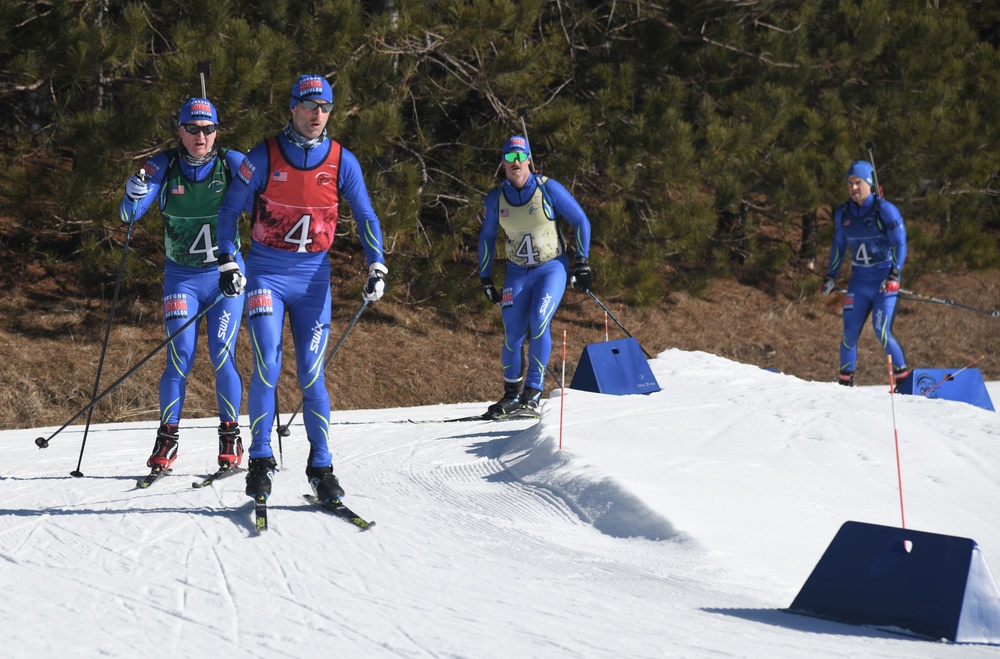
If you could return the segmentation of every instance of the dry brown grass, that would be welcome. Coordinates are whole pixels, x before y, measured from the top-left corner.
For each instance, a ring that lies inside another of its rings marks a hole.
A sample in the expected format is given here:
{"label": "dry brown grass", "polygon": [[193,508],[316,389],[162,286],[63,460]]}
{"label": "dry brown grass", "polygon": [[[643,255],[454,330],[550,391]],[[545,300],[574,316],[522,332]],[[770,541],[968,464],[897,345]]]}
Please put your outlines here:
{"label": "dry brown grass", "polygon": [[[334,409],[362,409],[492,400],[501,394],[499,315],[454,317],[392,300],[391,295],[367,310],[326,373]],[[841,327],[839,299],[767,294],[757,289],[721,280],[701,300],[675,293],[658,309],[633,310],[598,291],[599,298],[651,355],[672,348],[703,351],[812,380],[835,380]],[[110,302],[67,292],[51,271],[32,282],[31,278],[4,294],[0,309],[4,321],[0,334],[0,429],[62,425],[91,400]],[[894,325],[912,367],[958,368],[985,354],[978,366],[988,380],[1000,379],[997,341],[1000,319],[938,304],[903,302]],[[121,299],[104,363],[101,390],[114,382],[164,339],[157,300]],[[157,390],[164,357],[156,355],[95,407],[93,422],[149,420],[152,428],[158,417]],[[568,336],[567,383],[584,346],[604,339],[605,314],[588,296],[569,290],[553,323],[552,372],[558,374],[563,330]],[[988,311],[1000,305],[1000,272],[925,277],[907,287]],[[212,374],[206,356],[200,352],[189,383],[184,418],[213,417],[216,413]],[[861,335],[858,384],[887,383],[885,356],[868,326]],[[290,412],[300,401],[294,377],[294,355],[287,329],[284,372],[279,392],[282,412]],[[348,297],[335,300],[330,343],[335,342],[361,303],[354,292]],[[248,382],[250,359],[244,331],[237,346],[239,368]],[[609,321],[611,339],[624,336],[618,326]]]}
{"label": "dry brown grass", "polygon": [[[334,409],[397,407],[496,399],[501,391],[499,361],[501,333],[498,316],[445,316],[433,310],[385,299],[369,307],[326,373]],[[841,327],[839,299],[774,295],[729,281],[719,281],[701,300],[674,293],[660,309],[632,310],[610,296],[600,299],[647,351],[654,355],[666,349],[700,350],[811,380],[830,381],[835,378]],[[48,277],[7,292],[0,307],[4,323],[0,331],[0,429],[61,425],[90,402],[110,302],[60,294]],[[1000,319],[942,305],[903,302],[894,325],[912,367],[957,368],[985,354],[978,366],[988,380],[1000,379],[997,341]],[[156,300],[121,300],[104,363],[101,390],[110,385],[164,339]],[[157,388],[164,361],[158,354],[95,407],[94,423],[147,420],[154,426],[158,415]],[[553,372],[558,374],[563,330],[568,336],[567,382],[585,345],[604,339],[605,314],[588,296],[569,290],[553,323]],[[912,289],[983,309],[1000,307],[1000,272],[941,277],[925,276]],[[210,417],[216,415],[213,379],[201,341],[195,369],[189,382],[184,418]],[[886,383],[886,357],[866,326],[859,347],[858,384]],[[294,353],[288,342],[280,396],[282,412],[289,412],[300,403],[294,377]],[[331,343],[337,339],[361,303],[353,296],[335,301]],[[240,370],[248,380],[250,363],[245,331],[237,347]],[[611,339],[624,336],[618,326],[609,321]]]}

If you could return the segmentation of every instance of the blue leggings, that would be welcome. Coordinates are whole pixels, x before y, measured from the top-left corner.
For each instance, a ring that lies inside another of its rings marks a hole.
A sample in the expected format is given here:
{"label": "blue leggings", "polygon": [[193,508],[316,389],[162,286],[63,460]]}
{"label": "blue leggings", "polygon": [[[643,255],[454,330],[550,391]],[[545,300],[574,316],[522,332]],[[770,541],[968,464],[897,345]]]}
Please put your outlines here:
{"label": "blue leggings", "polygon": [[[243,295],[235,298],[223,298],[213,305],[199,321],[189,326],[168,344],[166,351],[166,366],[159,383],[160,422],[164,424],[179,424],[186,392],[187,377],[192,369],[197,347],[199,326],[205,321],[209,355],[215,373],[217,402],[221,421],[237,421],[242,395],[242,382],[234,360],[236,338],[240,328],[243,315]],[[197,268],[180,265],[168,260],[164,275],[164,320],[167,335],[172,335],[219,295],[218,272],[215,267]],[[242,267],[242,257],[238,259]]]}
{"label": "blue leggings", "polygon": [[848,285],[843,312],[844,332],[840,348],[840,371],[852,372],[856,369],[857,353],[857,343],[866,318],[871,314],[873,331],[886,353],[891,356],[893,368],[898,369],[906,366],[903,350],[891,331],[894,314],[898,299],[898,293],[885,294],[879,291],[882,280],[868,281],[852,277]]}
{"label": "blue leggings", "polygon": [[522,345],[526,337],[529,341],[528,364],[524,387],[544,390],[545,371],[551,351],[550,321],[559,305],[565,291],[568,275],[568,258],[563,255],[534,268],[524,268],[508,261],[503,293],[502,314],[506,336],[500,356],[505,380],[514,381],[520,377],[522,366],[521,359]]}
{"label": "blue leggings", "polygon": [[331,407],[324,376],[324,360],[328,345],[331,313],[330,267],[326,252],[305,260],[295,260],[295,256],[261,248],[255,243],[247,259],[247,313],[254,367],[248,391],[248,407],[252,440],[248,453],[251,458],[272,457],[271,436],[275,412],[275,399],[282,360],[282,336],[284,317],[287,311],[295,350],[298,383],[304,398],[303,419],[308,439],[311,445],[311,466],[324,467],[333,463],[329,448],[330,414]]}

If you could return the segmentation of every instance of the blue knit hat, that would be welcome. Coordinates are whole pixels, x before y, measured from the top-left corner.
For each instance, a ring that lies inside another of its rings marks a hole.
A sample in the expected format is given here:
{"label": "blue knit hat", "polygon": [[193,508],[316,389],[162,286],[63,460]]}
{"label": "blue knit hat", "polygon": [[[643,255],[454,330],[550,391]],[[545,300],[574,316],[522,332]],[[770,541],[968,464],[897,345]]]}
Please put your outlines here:
{"label": "blue knit hat", "polygon": [[301,100],[312,100],[318,102],[322,102],[333,103],[333,91],[331,86],[327,80],[321,76],[313,74],[305,74],[300,77],[293,86],[291,93],[290,109],[294,108]]}
{"label": "blue knit hat", "polygon": [[195,121],[203,120],[218,124],[218,115],[215,107],[208,99],[199,97],[191,97],[184,105],[181,109],[179,115],[178,126]]}
{"label": "blue knit hat", "polygon": [[873,185],[873,175],[874,169],[871,164],[862,160],[853,162],[847,172],[846,177],[849,180],[852,176],[857,177],[866,182],[869,186]]}
{"label": "blue knit hat", "polygon": [[518,135],[514,135],[507,140],[504,145],[503,150],[504,155],[514,152],[522,152],[530,156],[530,150],[528,142],[525,137]]}

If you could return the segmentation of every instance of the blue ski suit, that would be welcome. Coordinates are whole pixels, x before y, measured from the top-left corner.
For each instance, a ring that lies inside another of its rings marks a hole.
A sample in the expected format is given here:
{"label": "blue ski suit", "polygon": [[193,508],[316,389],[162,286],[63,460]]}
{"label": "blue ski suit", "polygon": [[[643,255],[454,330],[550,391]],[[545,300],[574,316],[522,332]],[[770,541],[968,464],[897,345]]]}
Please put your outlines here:
{"label": "blue ski suit", "polygon": [[324,378],[324,358],[328,347],[331,313],[330,266],[328,251],[334,238],[340,199],[348,200],[369,265],[384,262],[380,224],[372,206],[359,162],[350,151],[328,138],[309,148],[289,139],[286,131],[252,148],[237,173],[219,213],[220,252],[235,254],[238,212],[252,201],[251,246],[246,259],[247,319],[255,367],[248,390],[248,406],[251,435],[250,459],[272,457],[271,434],[275,412],[275,394],[282,363],[282,326],[287,311],[295,349],[298,381],[304,397],[303,419],[310,446],[310,467],[324,467],[332,465],[329,441],[331,405]]}
{"label": "blue ski suit", "polygon": [[[185,161],[176,148],[156,155],[143,165],[148,187],[146,195],[135,202],[124,196],[120,204],[120,218],[126,222],[137,221],[156,201],[163,219],[166,257],[163,287],[163,309],[166,332],[170,336],[219,296],[217,262],[217,212],[235,171],[241,166],[245,155],[237,151],[221,149],[209,162],[194,166]],[[234,358],[234,348],[242,320],[244,301],[242,296],[218,300],[204,315],[209,354],[216,378],[216,392],[220,421],[238,421],[243,386]],[[167,347],[167,362],[159,384],[160,424],[179,424],[185,397],[187,378],[193,366],[198,340],[199,320],[173,339]]]}
{"label": "blue ski suit", "polygon": [[904,353],[892,332],[892,323],[899,293],[885,293],[880,290],[891,269],[902,271],[907,252],[905,227],[899,210],[891,203],[872,194],[860,205],[849,201],[834,210],[835,231],[827,274],[835,278],[844,261],[849,257],[851,262],[851,274],[843,307],[844,332],[840,348],[840,373],[853,373],[856,367],[858,338],[868,315],[872,314],[872,327],[886,354],[891,356],[893,368],[898,371],[906,368]]}
{"label": "blue ski suit", "polygon": [[501,357],[504,379],[511,382],[520,379],[522,343],[529,338],[528,365],[524,387],[543,390],[545,370],[551,353],[550,321],[559,305],[566,288],[569,266],[563,238],[558,229],[557,218],[562,217],[572,226],[576,258],[588,258],[590,243],[590,223],[579,203],[560,183],[533,173],[519,190],[507,180],[486,195],[478,249],[480,277],[490,277],[493,269],[498,230],[502,226],[505,234],[507,265],[502,294],[501,311],[505,334]]}

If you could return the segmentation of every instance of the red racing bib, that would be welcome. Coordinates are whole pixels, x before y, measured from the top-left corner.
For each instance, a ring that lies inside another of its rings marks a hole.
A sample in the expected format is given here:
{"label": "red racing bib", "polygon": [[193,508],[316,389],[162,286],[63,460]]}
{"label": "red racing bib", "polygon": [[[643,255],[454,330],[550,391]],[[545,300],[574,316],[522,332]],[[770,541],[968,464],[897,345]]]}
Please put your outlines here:
{"label": "red racing bib", "polygon": [[339,208],[338,180],[341,146],[333,140],[326,159],[313,168],[301,170],[287,162],[275,137],[267,138],[270,167],[268,183],[256,200],[251,232],[254,241],[282,251],[313,253],[327,251],[334,240]]}

